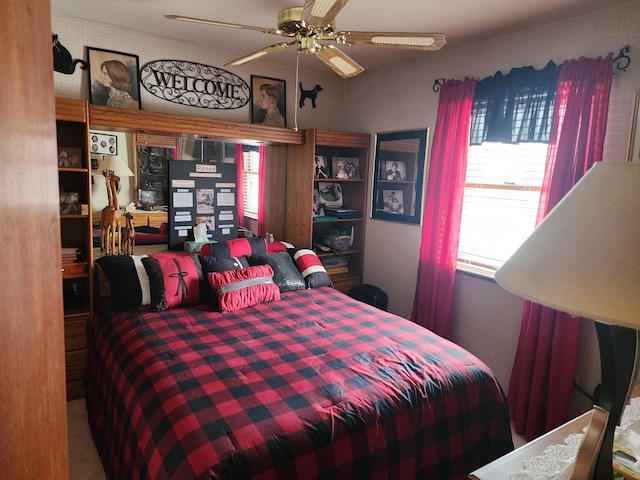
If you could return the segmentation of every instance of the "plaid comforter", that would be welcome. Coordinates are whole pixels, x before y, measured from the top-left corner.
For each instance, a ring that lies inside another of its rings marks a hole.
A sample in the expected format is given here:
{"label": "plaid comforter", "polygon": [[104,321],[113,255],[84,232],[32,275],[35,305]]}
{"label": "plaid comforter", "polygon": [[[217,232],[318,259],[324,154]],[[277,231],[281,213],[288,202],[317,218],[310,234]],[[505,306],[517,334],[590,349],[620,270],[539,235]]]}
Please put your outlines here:
{"label": "plaid comforter", "polygon": [[110,319],[97,313],[92,324],[87,381],[87,405],[92,433],[109,479],[150,479],[334,479],[463,479],[473,470],[512,449],[508,412],[499,385],[487,367],[465,350],[404,319],[363,304],[329,287],[285,293],[281,301],[265,303],[223,315],[204,305],[150,313],[148,306],[126,311]]}

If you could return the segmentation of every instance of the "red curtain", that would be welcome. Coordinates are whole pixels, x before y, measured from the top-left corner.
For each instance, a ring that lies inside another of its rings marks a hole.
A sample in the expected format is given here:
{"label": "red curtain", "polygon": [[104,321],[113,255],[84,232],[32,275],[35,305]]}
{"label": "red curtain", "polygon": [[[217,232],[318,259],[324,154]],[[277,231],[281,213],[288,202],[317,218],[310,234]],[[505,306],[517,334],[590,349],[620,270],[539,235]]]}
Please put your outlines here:
{"label": "red curtain", "polygon": [[449,80],[441,88],[427,183],[417,282],[411,320],[446,338],[451,338],[453,297],[465,176],[472,110],[476,80],[466,77],[464,81]]}
{"label": "red curtain", "polygon": [[237,178],[236,195],[238,226],[244,226],[244,204],[243,200],[244,196],[244,167],[243,144],[236,144],[234,153],[237,170]]}
{"label": "red curtain", "polygon": [[[577,361],[581,319],[528,301],[524,307],[520,336],[509,388],[508,401],[515,424],[515,430],[530,440],[552,429],[565,422]],[[606,127],[612,76],[612,54],[605,58],[571,60],[564,63],[559,74],[551,136],[547,156],[547,161],[538,214],[538,222],[555,206],[596,161],[601,161]]]}
{"label": "red curtain", "polygon": [[264,211],[264,201],[265,183],[266,173],[265,169],[266,161],[266,146],[262,145],[259,148],[259,165],[258,170],[259,174],[258,185],[259,183],[258,218],[258,236],[265,236]]}

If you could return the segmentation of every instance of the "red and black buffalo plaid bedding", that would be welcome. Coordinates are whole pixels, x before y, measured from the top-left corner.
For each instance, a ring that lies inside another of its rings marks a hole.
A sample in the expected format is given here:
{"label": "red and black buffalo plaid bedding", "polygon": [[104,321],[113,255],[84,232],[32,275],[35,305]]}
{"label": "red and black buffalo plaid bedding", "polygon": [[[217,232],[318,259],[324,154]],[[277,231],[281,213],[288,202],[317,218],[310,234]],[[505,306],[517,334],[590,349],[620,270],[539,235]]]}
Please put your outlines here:
{"label": "red and black buffalo plaid bedding", "polygon": [[463,479],[471,471],[512,449],[508,412],[499,385],[489,369],[470,353],[409,321],[358,302],[329,287],[284,293],[281,299],[222,315],[206,305],[155,312],[144,306],[108,318],[98,314],[93,320],[87,379],[87,406],[93,436],[109,479],[310,479]]}

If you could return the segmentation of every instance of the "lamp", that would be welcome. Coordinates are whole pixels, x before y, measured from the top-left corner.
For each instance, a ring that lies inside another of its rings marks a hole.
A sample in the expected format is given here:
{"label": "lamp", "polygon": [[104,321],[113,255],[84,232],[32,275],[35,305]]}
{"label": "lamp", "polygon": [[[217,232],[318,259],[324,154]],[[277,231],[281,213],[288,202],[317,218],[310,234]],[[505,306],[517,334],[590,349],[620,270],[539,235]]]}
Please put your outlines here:
{"label": "lamp", "polygon": [[640,163],[609,163],[597,162],[555,207],[507,262],[495,274],[496,281],[510,292],[545,306],[595,320],[600,353],[601,371],[600,391],[595,403],[591,422],[577,456],[572,479],[613,479],[612,455],[614,434],[629,395],[638,367],[638,329],[640,325]]}
{"label": "lamp", "polygon": [[123,177],[132,177],[135,175],[132,171],[128,166],[120,157],[116,156],[108,156],[102,155],[102,162],[100,162],[97,169],[92,174],[96,176],[101,175],[103,170],[115,172],[118,176]]}

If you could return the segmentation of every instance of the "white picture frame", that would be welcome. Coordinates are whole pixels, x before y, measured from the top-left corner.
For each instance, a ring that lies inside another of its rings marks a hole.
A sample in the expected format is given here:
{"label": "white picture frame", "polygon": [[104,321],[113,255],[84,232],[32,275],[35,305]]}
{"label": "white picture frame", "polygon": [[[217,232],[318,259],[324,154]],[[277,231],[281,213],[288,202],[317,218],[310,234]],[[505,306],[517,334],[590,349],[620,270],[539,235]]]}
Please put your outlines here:
{"label": "white picture frame", "polygon": [[635,92],[632,118],[630,135],[628,153],[628,162],[640,162],[640,90]]}

